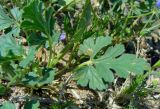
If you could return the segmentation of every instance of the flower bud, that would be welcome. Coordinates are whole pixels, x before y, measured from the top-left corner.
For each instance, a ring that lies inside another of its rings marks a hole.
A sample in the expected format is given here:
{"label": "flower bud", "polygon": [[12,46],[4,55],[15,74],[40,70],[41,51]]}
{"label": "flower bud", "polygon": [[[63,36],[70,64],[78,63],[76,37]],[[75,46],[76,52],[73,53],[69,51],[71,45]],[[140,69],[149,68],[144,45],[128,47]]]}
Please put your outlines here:
{"label": "flower bud", "polygon": [[66,33],[64,32],[62,32],[60,36],[60,40],[62,41],[66,40]]}

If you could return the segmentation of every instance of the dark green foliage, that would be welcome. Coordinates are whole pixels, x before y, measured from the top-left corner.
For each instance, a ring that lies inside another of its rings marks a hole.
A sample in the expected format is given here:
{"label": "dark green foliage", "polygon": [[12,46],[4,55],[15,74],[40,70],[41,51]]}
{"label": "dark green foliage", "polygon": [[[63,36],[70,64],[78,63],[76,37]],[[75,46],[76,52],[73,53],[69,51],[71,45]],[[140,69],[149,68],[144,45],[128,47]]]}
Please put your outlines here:
{"label": "dark green foliage", "polygon": [[40,104],[39,101],[35,100],[33,100],[26,102],[26,103],[24,107],[24,109],[39,109]]}
{"label": "dark green foliage", "polygon": [[[138,54],[126,54],[125,47],[122,42],[127,42],[128,40],[141,38],[160,26],[159,21],[159,9],[154,6],[156,2],[149,0],[144,1],[126,0],[110,0],[110,3],[106,0],[90,1],[92,0],[31,0],[9,0],[10,5],[3,0],[2,1],[0,7],[0,78],[2,81],[0,85],[0,95],[4,96],[11,87],[19,85],[25,87],[30,90],[36,89],[45,90],[52,92],[59,86],[64,78],[64,74],[68,73],[73,73],[74,77],[68,78],[72,80],[76,78],[77,84],[92,90],[104,91],[110,86],[114,87],[113,84],[115,77],[126,78],[130,75],[135,75],[135,80],[128,86],[124,88],[122,95],[127,98],[132,97],[136,93],[139,97],[147,95],[148,91],[143,87],[142,82],[149,76],[147,72],[144,76],[144,71],[149,72],[159,67],[159,61],[151,68],[147,61],[142,57],[138,57]],[[52,104],[51,108],[55,109],[72,108],[77,108],[73,102],[61,101],[62,97],[58,97],[58,102]],[[40,101],[37,100],[27,99],[23,109],[36,109],[41,108]],[[14,103],[6,102],[0,108],[1,109],[15,109]],[[59,37],[64,35],[63,40]],[[55,96],[62,96],[60,93]],[[67,81],[64,86],[66,85],[70,82]],[[139,50],[137,42],[137,47],[137,51]],[[53,86],[53,89],[47,89]],[[141,90],[137,89],[142,86]],[[58,81],[57,86],[55,80]],[[83,9],[79,9],[80,6]],[[8,80],[5,82],[2,80]]]}
{"label": "dark green foliage", "polygon": [[6,93],[7,89],[4,85],[0,84],[0,96],[4,95]]}
{"label": "dark green foliage", "polygon": [[[52,18],[53,10],[52,8],[48,8],[46,12],[46,14],[45,16],[43,10],[43,6],[42,2],[41,2],[38,0],[33,0],[33,2],[32,2],[27,6],[24,8],[23,18],[26,19],[22,22],[21,26],[23,26],[21,27],[27,30],[36,30],[34,31],[38,30],[45,33],[47,35],[51,34],[53,27],[53,20]],[[43,17],[44,16],[46,17]]]}
{"label": "dark green foliage", "polygon": [[39,75],[34,72],[29,72],[22,81],[25,85],[33,87],[40,87],[46,84],[50,84],[54,79],[55,71],[55,69],[43,69],[42,74],[43,75]]}
{"label": "dark green foliage", "polygon": [[92,13],[92,7],[90,1],[91,0],[86,0],[86,2],[83,8],[83,11],[81,16],[78,22],[78,23],[74,37],[75,37],[75,40],[76,42],[81,40],[82,38],[83,40],[83,35],[85,31],[86,31],[88,26],[90,25],[92,17],[91,15]]}

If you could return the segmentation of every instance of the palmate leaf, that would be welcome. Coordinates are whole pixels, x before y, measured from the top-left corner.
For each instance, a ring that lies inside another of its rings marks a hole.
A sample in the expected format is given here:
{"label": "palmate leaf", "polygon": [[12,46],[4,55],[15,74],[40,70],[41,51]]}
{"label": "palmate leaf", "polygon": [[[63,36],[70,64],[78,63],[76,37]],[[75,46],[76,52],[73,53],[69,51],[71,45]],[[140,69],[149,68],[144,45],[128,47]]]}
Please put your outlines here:
{"label": "palmate leaf", "polygon": [[40,76],[34,72],[30,72],[24,77],[26,78],[23,78],[22,82],[26,85],[33,87],[40,87],[44,85],[44,84],[48,84],[52,82],[54,80],[55,70],[56,69],[43,69],[43,73],[42,71],[43,75],[41,76]]}
{"label": "palmate leaf", "polygon": [[9,56],[11,59],[11,56],[22,56],[23,52],[22,46],[18,45],[15,40],[12,36],[11,34],[5,34],[7,35],[0,36],[0,57],[5,57]]}
{"label": "palmate leaf", "polygon": [[14,7],[14,8],[10,10],[11,14],[11,17],[8,16],[4,11],[2,6],[0,4],[0,30],[2,30],[10,27],[13,26],[12,31],[11,31],[7,34],[12,34],[14,36],[19,36],[20,30],[20,26],[19,25],[22,19],[22,9],[21,11],[18,7]]}
{"label": "palmate leaf", "polygon": [[4,11],[2,6],[0,4],[0,30],[6,29],[7,28],[11,26],[14,22],[14,20],[9,17]]}
{"label": "palmate leaf", "polygon": [[45,21],[43,17],[42,16],[42,3],[37,0],[35,0],[28,5],[28,6],[24,8],[24,12],[22,16],[23,16],[24,20],[22,23],[22,27],[26,29],[38,30],[43,31],[45,30]]}
{"label": "palmate leaf", "polygon": [[102,56],[96,56],[97,52],[98,54],[102,48],[111,44],[111,38],[109,37],[102,37],[102,36],[95,39],[93,38],[89,38],[84,41],[82,45],[80,45],[79,54],[84,54],[90,56],[90,59],[86,65],[77,70],[76,75],[77,83],[81,85],[82,86],[87,86],[89,83],[89,88],[94,89],[102,90],[106,88],[107,86],[106,82],[112,82],[114,79],[113,70],[121,77],[127,78],[125,77],[127,77],[129,73],[142,74],[144,70],[145,70],[150,67],[149,66],[145,60],[141,58],[136,58],[136,56],[132,54],[125,54],[124,52],[125,50],[123,45],[119,44],[109,47]]}
{"label": "palmate leaf", "polygon": [[14,7],[14,8],[10,10],[12,16],[14,21],[14,24],[11,32],[13,35],[14,36],[19,37],[20,29],[20,24],[22,20],[22,10],[17,7]]}
{"label": "palmate leaf", "polygon": [[22,10],[21,10],[17,7],[13,7],[15,8],[11,9],[11,11],[10,11],[14,19],[18,22],[20,22],[22,19]]}
{"label": "palmate leaf", "polygon": [[88,38],[86,41],[85,39],[82,45],[80,45],[79,54],[83,54],[83,53],[90,56],[92,58],[104,47],[110,44],[111,44],[111,38],[109,37],[99,37],[101,38],[97,38],[95,41],[93,38]]}
{"label": "palmate leaf", "polygon": [[33,2],[32,2],[27,6],[24,8],[24,12],[22,16],[23,16],[24,20],[21,25],[22,27],[23,28],[27,30],[38,30],[47,34],[50,34],[52,27],[53,29],[54,20],[52,18],[53,9],[51,8],[49,8],[47,9],[45,17],[43,17],[43,13],[42,2],[38,0],[33,0]]}
{"label": "palmate leaf", "polygon": [[[5,13],[3,10],[2,6],[0,4],[0,30],[3,29],[10,27],[13,23],[14,25],[14,26],[11,31],[4,35],[0,37],[0,60],[9,60],[13,58],[12,56],[14,55],[15,56],[21,56],[23,52],[22,46],[18,45],[15,40],[12,36],[12,35],[15,36],[19,36],[20,28],[18,26],[18,22],[22,21],[21,20],[22,15],[22,11],[20,10],[16,7],[10,10],[11,12],[11,14],[13,18],[11,18],[6,14]],[[1,57],[5,57],[5,59],[4,59]]]}
{"label": "palmate leaf", "polygon": [[[0,65],[2,65],[2,69],[5,64],[6,63],[11,61],[12,60],[21,60],[21,58],[22,60],[23,50],[22,46],[17,44],[15,40],[12,36],[12,34],[8,33],[8,34],[1,36],[0,37]],[[6,67],[7,71],[9,67],[10,68],[7,64],[7,69]],[[8,70],[6,74],[9,74]]]}
{"label": "palmate leaf", "polygon": [[16,109],[16,106],[12,103],[8,101],[4,103],[3,103],[1,107],[0,105],[0,109]]}

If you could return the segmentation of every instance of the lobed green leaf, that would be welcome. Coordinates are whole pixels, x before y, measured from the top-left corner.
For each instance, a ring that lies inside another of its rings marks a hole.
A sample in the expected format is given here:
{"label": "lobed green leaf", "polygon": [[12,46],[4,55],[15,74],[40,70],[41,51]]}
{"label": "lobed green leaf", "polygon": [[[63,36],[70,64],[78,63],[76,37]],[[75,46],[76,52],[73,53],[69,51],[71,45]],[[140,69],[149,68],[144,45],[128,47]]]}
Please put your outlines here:
{"label": "lobed green leaf", "polygon": [[[111,82],[113,82],[114,79],[113,70],[118,74],[118,76],[126,78],[127,77],[129,73],[141,74],[150,67],[149,66],[149,65],[144,59],[140,58],[136,58],[136,56],[132,54],[125,54],[124,52],[125,50],[123,45],[122,44],[118,44],[114,46],[109,47],[103,55],[97,57],[96,55],[102,48],[111,44],[111,38],[107,36],[108,37],[102,37],[102,36],[95,39],[92,37],[87,39],[80,45],[79,52],[80,54],[84,54],[90,56],[89,64],[86,64],[83,66],[78,70],[77,69],[76,75],[77,83],[81,85],[82,86],[87,86],[89,83],[89,88],[96,90],[95,89],[101,90],[106,89],[107,85],[106,83]],[[88,50],[90,50],[90,52],[88,55]]]}
{"label": "lobed green leaf", "polygon": [[7,28],[11,26],[14,22],[14,20],[9,17],[4,11],[2,6],[0,4],[0,30],[6,29]]}

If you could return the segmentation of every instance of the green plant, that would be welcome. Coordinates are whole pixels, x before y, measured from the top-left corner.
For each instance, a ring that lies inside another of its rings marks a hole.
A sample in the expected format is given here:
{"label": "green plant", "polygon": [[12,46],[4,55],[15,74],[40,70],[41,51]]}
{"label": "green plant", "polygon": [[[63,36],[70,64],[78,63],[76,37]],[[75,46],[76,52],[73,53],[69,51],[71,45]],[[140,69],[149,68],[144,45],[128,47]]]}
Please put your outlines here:
{"label": "green plant", "polygon": [[[133,76],[129,78],[128,79],[123,85],[123,86],[120,91],[116,94],[115,100],[116,102],[121,104],[126,103],[123,101],[128,101],[131,105],[132,103],[132,107],[135,108],[136,108],[136,105],[134,104],[139,104],[137,103],[140,102],[135,100],[141,99],[145,97],[151,93],[154,93],[155,86],[156,88],[158,84],[157,83],[156,81],[155,85],[153,82],[153,88],[149,89],[146,86],[146,80],[150,75],[154,75],[155,71],[152,71],[160,67],[160,61],[158,61],[152,66],[152,70],[149,70],[146,74],[133,77]],[[156,76],[159,77],[159,75]]]}
{"label": "green plant", "polygon": [[1,109],[16,109],[15,105],[10,102],[5,102],[0,108]]}
{"label": "green plant", "polygon": [[159,23],[155,23],[155,21],[158,21],[159,17],[159,9],[154,5],[156,4],[155,1],[148,0],[144,1],[126,0],[110,0],[108,1],[104,0],[100,0],[99,7],[97,7],[98,9],[98,13],[97,13],[99,17],[98,18],[100,23],[102,23],[102,29],[103,29],[107,30],[107,34],[113,37],[114,37],[117,42],[125,41],[128,39],[132,39],[136,37],[140,37],[145,36],[155,29],[159,28]]}
{"label": "green plant", "polygon": [[[24,109],[39,109],[40,103],[38,101],[34,100],[30,101],[27,101],[25,105],[24,104]],[[12,103],[8,101],[4,103],[3,103],[1,107],[0,105],[0,109],[16,109],[16,106]]]}
{"label": "green plant", "polygon": [[111,82],[114,80],[113,69],[118,75],[118,76],[126,78],[127,77],[129,73],[133,72],[136,74],[141,74],[148,66],[146,62],[142,59],[136,59],[136,56],[131,54],[123,54],[123,53],[125,50],[123,45],[119,44],[110,47],[105,51],[101,51],[103,55],[101,56],[96,56],[96,55],[103,47],[107,46],[112,43],[111,42],[112,39],[109,37],[102,37],[102,36],[95,39],[93,38],[89,38],[84,41],[82,45],[80,45],[79,53],[82,54],[89,56],[90,60],[83,63],[78,66],[78,83],[82,85],[83,86],[87,86],[89,82],[89,87],[93,89],[100,89],[98,90],[106,89],[106,84],[104,84],[103,80],[106,82]]}
{"label": "green plant", "polygon": [[[14,6],[13,8],[3,8],[0,4],[0,30],[2,35],[0,37],[0,76],[2,80],[8,80],[7,89],[13,86],[19,85],[33,89],[40,89],[49,85],[56,79],[63,75],[63,73],[70,72],[74,75],[72,79],[77,81],[78,84],[84,87],[89,87],[90,89],[104,91],[114,81],[114,77],[118,76],[123,78],[127,78],[129,74],[139,75],[143,75],[145,70],[150,70],[150,66],[145,59],[135,56],[137,55],[125,53],[125,48],[123,44],[114,40],[123,40],[128,41],[124,38],[137,34],[142,36],[156,27],[159,27],[159,25],[152,26],[154,20],[158,19],[157,8],[149,9],[142,8],[139,6],[144,5],[144,8],[148,2],[149,7],[153,7],[153,2],[148,1],[143,3],[139,2],[123,0],[113,1],[109,5],[107,2],[107,9],[100,8],[97,12],[92,6],[90,0],[86,0],[82,8],[82,12],[75,17],[72,24],[70,22],[73,19],[67,14],[72,14],[75,4],[81,2],[78,0],[62,0],[61,2],[56,0],[43,1],[37,0],[27,0],[26,4],[23,0],[14,0],[14,2],[18,7]],[[127,90],[129,94],[136,88],[138,83],[145,78],[137,78],[132,86],[125,90]],[[55,28],[58,25],[59,13],[63,13],[64,27]],[[40,105],[38,101],[28,101],[27,106],[34,103],[37,109]],[[65,62],[61,70],[58,66],[62,60]],[[56,47],[58,44],[62,46],[60,51],[58,53]],[[0,92],[3,94],[6,88],[0,86]],[[105,0],[99,0],[102,6],[106,3]],[[69,59],[65,60],[64,56],[69,54]],[[125,12],[123,11],[127,8],[126,5],[129,5],[129,9]],[[53,107],[54,108],[60,107],[56,103]],[[22,39],[26,39],[26,46],[23,42]],[[41,51],[40,58],[36,55]],[[137,23],[141,19],[143,23]],[[73,25],[70,29],[67,25]],[[108,35],[104,32],[108,30]],[[23,2],[18,4],[18,1]],[[106,28],[106,23],[109,26]],[[136,27],[141,28],[136,30]],[[63,34],[63,41],[61,37]],[[147,20],[142,20],[143,18],[148,20]],[[97,17],[98,15],[102,17]]]}

